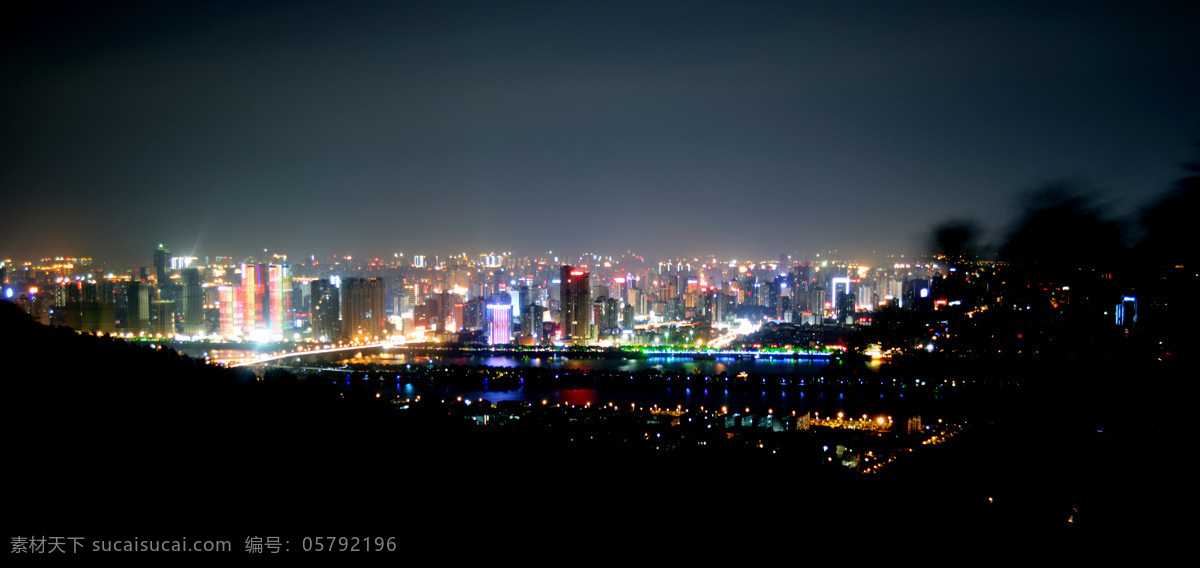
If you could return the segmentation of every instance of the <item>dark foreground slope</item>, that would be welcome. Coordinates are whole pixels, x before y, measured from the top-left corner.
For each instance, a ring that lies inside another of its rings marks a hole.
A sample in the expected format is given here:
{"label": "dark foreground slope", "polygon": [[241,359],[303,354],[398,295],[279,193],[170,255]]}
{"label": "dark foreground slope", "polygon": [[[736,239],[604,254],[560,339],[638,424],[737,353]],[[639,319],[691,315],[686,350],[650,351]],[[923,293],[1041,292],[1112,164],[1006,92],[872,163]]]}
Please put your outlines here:
{"label": "dark foreground slope", "polygon": [[1035,400],[1015,408],[937,452],[897,468],[882,479],[855,479],[804,463],[718,452],[671,459],[611,449],[595,453],[566,450],[549,437],[482,436],[437,408],[400,415],[370,393],[336,389],[321,382],[212,367],[169,351],[35,324],[11,305],[0,302],[0,319],[9,482],[8,515],[13,533],[156,534],[360,534],[401,536],[413,546],[449,546],[468,538],[496,544],[518,536],[550,545],[587,537],[614,545],[648,539],[682,539],[693,553],[711,545],[714,531],[736,542],[785,540],[816,531],[948,531],[973,535],[1089,529],[1120,530],[1130,506],[1150,523],[1175,487],[1151,483],[1162,429],[1135,427],[1137,412],[1121,414],[1110,396],[1078,396],[1078,380],[1042,389]]}

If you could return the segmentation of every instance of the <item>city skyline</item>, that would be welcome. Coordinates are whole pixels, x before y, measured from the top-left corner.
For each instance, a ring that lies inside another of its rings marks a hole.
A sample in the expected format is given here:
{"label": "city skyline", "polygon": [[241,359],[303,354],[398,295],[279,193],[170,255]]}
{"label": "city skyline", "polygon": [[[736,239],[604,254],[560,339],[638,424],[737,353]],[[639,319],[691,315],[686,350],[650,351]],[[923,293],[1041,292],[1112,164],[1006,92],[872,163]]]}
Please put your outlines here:
{"label": "city skyline", "polygon": [[[422,559],[429,549],[496,560],[503,551],[579,557],[583,535],[621,557],[670,544],[669,560],[743,558],[748,546],[770,551],[814,532],[914,535],[911,556],[972,540],[1001,543],[1005,534],[1044,532],[1086,554],[1089,534],[1176,533],[1183,488],[1168,471],[1200,333],[1200,263],[1186,217],[1200,205],[1200,3],[1162,0],[1134,3],[1017,0],[1002,3],[713,1],[507,1],[140,1],[111,3],[24,3],[0,18],[0,212],[0,336],[15,440],[12,554],[55,554],[55,544],[92,541],[79,552],[179,548],[226,555],[340,553]],[[347,472],[378,483],[343,492]]]}
{"label": "city skyline", "polygon": [[145,265],[148,241],[167,243],[175,255],[271,253],[370,256],[497,251],[632,252],[652,258],[706,255],[737,259],[836,250],[847,260],[873,263],[886,254],[919,255],[930,228],[950,218],[975,218],[993,241],[1011,222],[1021,192],[1058,179],[1081,180],[1117,215],[1133,215],[1177,181],[1200,133],[1194,5],[1083,6],[1065,2],[953,7],[866,2],[854,9],[759,4],[356,4],[334,8],[319,4],[218,4],[77,8],[73,13],[35,6],[6,23],[0,67],[11,79],[0,104],[0,145],[7,158],[0,177],[9,214],[0,226],[0,257],[90,256],[121,265]]}
{"label": "city skyline", "polygon": [[[586,252],[562,256],[554,251],[524,253],[508,251],[466,252],[446,255],[397,253],[374,256],[341,254],[319,255],[293,255],[269,251],[249,252],[243,255],[198,250],[194,253],[167,256],[166,274],[174,274],[189,266],[234,266],[247,263],[296,265],[314,267],[327,267],[332,263],[338,263],[340,272],[357,272],[368,269],[409,267],[427,269],[448,269],[456,267],[503,268],[504,264],[488,265],[488,259],[497,259],[501,262],[541,262],[553,265],[576,264],[586,267],[606,266],[617,267],[623,262],[636,266],[636,271],[651,265],[683,265],[698,269],[706,266],[791,264],[833,262],[840,265],[875,267],[915,263],[938,263],[937,255],[930,250],[916,254],[868,255],[870,263],[841,254],[836,250],[808,253],[799,252],[725,257],[712,254],[645,256],[635,251]],[[18,253],[0,257],[9,270],[32,269],[50,269],[72,263],[73,269],[80,274],[102,270],[117,276],[128,277],[139,269],[145,269],[149,277],[157,274],[155,260],[148,255],[141,261],[120,264],[113,259],[84,254],[77,256],[62,254],[39,256],[21,254],[18,248]],[[990,250],[977,260],[990,261],[994,255]]]}

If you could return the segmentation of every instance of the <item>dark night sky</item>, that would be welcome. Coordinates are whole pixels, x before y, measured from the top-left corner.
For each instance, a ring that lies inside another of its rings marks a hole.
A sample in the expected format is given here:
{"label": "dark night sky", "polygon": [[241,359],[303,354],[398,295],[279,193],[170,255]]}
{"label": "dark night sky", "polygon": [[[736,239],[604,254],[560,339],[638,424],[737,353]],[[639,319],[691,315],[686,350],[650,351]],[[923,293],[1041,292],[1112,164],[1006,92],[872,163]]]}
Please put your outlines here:
{"label": "dark night sky", "polygon": [[1197,2],[951,2],[724,3],[690,2],[449,2],[354,4],[288,2],[118,3],[103,9],[56,4],[9,17],[2,25],[0,124],[1,256],[22,259],[59,254],[146,265],[158,241],[180,253],[245,255],[264,248],[293,255],[543,251],[763,257],[836,249],[865,260],[870,251],[916,253],[930,226],[952,217],[975,217],[994,233],[1010,219],[1018,192],[1057,178],[1087,179],[1121,212],[1133,211],[1170,186],[1200,140],[1200,13]]}

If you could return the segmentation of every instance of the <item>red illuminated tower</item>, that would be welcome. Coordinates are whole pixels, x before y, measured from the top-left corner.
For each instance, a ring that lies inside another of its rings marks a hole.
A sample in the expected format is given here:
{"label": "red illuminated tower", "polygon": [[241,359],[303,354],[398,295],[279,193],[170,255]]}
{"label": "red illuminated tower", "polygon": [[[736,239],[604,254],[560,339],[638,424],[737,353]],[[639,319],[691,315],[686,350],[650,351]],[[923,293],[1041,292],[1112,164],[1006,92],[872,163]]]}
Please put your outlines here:
{"label": "red illuminated tower", "polygon": [[562,266],[560,272],[561,308],[561,316],[562,328],[565,340],[575,343],[585,342],[591,338],[591,306],[589,272],[575,269],[571,266]]}

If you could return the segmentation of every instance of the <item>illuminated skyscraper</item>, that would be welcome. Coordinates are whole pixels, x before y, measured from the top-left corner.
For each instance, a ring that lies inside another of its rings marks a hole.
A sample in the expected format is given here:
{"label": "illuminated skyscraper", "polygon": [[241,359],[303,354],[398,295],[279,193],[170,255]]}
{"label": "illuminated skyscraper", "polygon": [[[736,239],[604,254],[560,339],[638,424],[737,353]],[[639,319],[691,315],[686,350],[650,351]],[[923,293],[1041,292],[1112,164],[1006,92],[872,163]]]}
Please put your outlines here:
{"label": "illuminated skyscraper", "polygon": [[281,338],[285,332],[291,328],[292,304],[291,298],[293,289],[290,266],[285,264],[280,265],[272,264],[267,266],[267,294],[269,307],[266,320],[273,340]]}
{"label": "illuminated skyscraper", "polygon": [[589,273],[581,270],[576,270],[571,266],[562,266],[560,270],[561,310],[561,326],[564,340],[575,342],[583,342],[591,339],[591,314],[592,310],[590,292]]}
{"label": "illuminated skyscraper", "polygon": [[382,337],[386,329],[385,296],[385,286],[383,278],[345,278],[341,285],[342,337],[346,339]]}
{"label": "illuminated skyscraper", "polygon": [[242,320],[245,335],[260,340],[275,340],[282,339],[283,335],[290,327],[292,285],[289,265],[242,264],[242,284],[240,288]]}
{"label": "illuminated skyscraper", "polygon": [[488,328],[488,336],[489,344],[494,345],[499,345],[511,343],[512,316],[512,305],[505,303],[489,303],[487,306]]}
{"label": "illuminated skyscraper", "polygon": [[242,306],[243,296],[240,292],[240,287],[226,286],[220,286],[217,291],[218,295],[218,307],[220,315],[219,334],[225,337],[232,338],[243,334],[245,330],[243,319],[244,311]]}
{"label": "illuminated skyscraper", "polygon": [[269,308],[269,302],[266,297],[265,274],[265,264],[247,264],[243,263],[241,271],[241,284],[240,288],[243,334],[247,337],[251,337],[263,340],[270,338],[264,336],[264,332],[267,328],[266,312]]}

